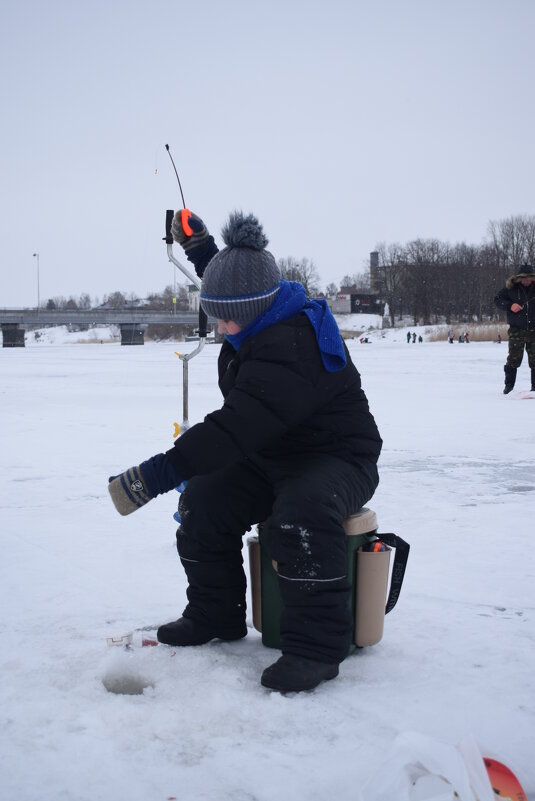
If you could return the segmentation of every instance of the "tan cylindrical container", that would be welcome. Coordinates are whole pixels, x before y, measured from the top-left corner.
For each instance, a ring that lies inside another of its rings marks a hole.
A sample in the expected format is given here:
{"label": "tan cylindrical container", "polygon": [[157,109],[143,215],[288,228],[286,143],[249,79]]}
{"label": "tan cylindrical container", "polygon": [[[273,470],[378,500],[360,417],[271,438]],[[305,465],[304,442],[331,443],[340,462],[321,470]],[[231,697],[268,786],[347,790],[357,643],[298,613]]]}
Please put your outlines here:
{"label": "tan cylindrical container", "polygon": [[262,632],[262,613],[261,590],[261,550],[258,536],[252,536],[247,539],[249,558],[251,588],[252,610],[252,618],[254,627],[258,632]]}
{"label": "tan cylindrical container", "polygon": [[350,516],[342,522],[343,527],[347,536],[356,536],[365,534],[369,534],[376,531],[378,527],[377,517],[375,512],[367,507],[363,507],[359,512]]}
{"label": "tan cylindrical container", "polygon": [[381,640],[383,634],[391,549],[387,547],[387,550],[377,552],[358,550],[357,555],[356,583],[355,624],[355,643],[358,647],[362,647],[376,644]]}

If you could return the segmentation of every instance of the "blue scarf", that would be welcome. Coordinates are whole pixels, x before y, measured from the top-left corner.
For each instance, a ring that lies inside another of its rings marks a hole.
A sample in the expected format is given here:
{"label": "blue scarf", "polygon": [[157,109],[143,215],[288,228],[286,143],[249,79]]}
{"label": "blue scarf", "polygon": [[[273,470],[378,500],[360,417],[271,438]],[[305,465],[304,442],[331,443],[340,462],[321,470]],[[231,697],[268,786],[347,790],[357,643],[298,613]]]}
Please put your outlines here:
{"label": "blue scarf", "polygon": [[225,337],[237,351],[244,340],[277,323],[287,319],[301,312],[305,313],[311,322],[317,339],[325,369],[329,372],[335,372],[344,368],[346,364],[346,358],[344,346],[337,324],[325,300],[307,299],[303,285],[297,282],[291,282],[281,279],[280,284],[280,289],[273,304],[260,316],[254,320],[237,334],[233,335],[226,334]]}

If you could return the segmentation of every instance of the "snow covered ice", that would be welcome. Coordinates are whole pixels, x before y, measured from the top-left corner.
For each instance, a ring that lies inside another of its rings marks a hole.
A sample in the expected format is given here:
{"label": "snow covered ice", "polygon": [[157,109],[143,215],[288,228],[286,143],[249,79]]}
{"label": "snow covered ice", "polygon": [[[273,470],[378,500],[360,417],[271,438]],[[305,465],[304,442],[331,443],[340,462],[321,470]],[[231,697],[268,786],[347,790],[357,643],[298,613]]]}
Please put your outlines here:
{"label": "snow covered ice", "polygon": [[[346,659],[337,678],[311,693],[284,697],[262,689],[260,672],[277,657],[251,627],[246,640],[179,650],[161,646],[127,651],[106,646],[106,638],[178,618],[185,602],[185,579],[175,551],[176,493],[169,493],[126,519],[117,515],[107,493],[107,477],[171,446],[174,421],[182,418],[182,373],[173,351],[192,349],[195,344],[98,345],[42,344],[0,351],[1,501],[1,647],[0,720],[2,801],[199,801],[327,801],[351,801],[374,771],[397,734],[410,729],[453,744],[473,735],[483,753],[501,759],[515,770],[529,795],[535,790],[535,599],[533,534],[535,514],[535,404],[502,395],[505,344],[406,343],[405,331],[370,334],[371,344],[348,343],[384,440],[379,489],[369,506],[377,512],[381,531],[399,533],[412,547],[399,606],[386,618],[383,641]],[[190,420],[194,423],[221,402],[216,380],[217,346],[209,346],[190,363]],[[521,365],[517,387],[529,389],[527,364]]]}

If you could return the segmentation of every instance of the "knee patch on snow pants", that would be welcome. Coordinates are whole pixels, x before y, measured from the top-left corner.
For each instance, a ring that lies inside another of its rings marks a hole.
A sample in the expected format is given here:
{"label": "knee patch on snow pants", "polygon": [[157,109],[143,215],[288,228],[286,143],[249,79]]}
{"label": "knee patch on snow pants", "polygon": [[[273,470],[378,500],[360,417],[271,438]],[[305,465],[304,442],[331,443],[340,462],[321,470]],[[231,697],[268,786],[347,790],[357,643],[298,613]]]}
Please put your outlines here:
{"label": "knee patch on snow pants", "polygon": [[342,521],[363,506],[371,496],[375,487],[366,475],[360,475],[358,470],[335,459],[318,460],[317,470],[308,469],[305,473],[289,477],[281,490],[277,493],[272,514],[261,531],[261,537],[271,557],[278,564],[278,581],[284,605],[280,626],[282,648],[283,652],[331,663],[339,663],[346,657],[350,646],[353,624],[350,606],[350,583],[347,576],[347,551]]}
{"label": "knee patch on snow pants", "polygon": [[346,573],[347,561],[344,530],[331,524],[328,528],[317,519],[314,524],[276,524],[273,518],[268,521],[261,534],[269,543],[268,550],[277,563],[279,586],[284,605],[280,623],[282,652],[327,662],[339,663],[346,657],[351,639],[352,621],[350,610],[350,586]]}

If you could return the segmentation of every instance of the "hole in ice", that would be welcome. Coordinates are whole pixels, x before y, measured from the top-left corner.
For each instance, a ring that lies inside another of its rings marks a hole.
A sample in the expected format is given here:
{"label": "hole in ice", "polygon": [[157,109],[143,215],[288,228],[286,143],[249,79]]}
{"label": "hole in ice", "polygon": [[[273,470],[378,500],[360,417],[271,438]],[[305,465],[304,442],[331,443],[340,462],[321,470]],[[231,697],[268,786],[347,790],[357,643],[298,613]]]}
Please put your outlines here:
{"label": "hole in ice", "polygon": [[114,694],[127,695],[142,695],[145,689],[150,687],[154,688],[154,682],[148,677],[147,672],[133,657],[131,652],[120,649],[108,655],[103,666],[102,683],[107,691]]}
{"label": "hole in ice", "polygon": [[102,683],[107,691],[114,694],[129,695],[139,695],[143,694],[144,690],[149,687],[154,687],[154,683],[145,677],[131,673],[123,674],[112,672],[108,672],[102,679]]}

